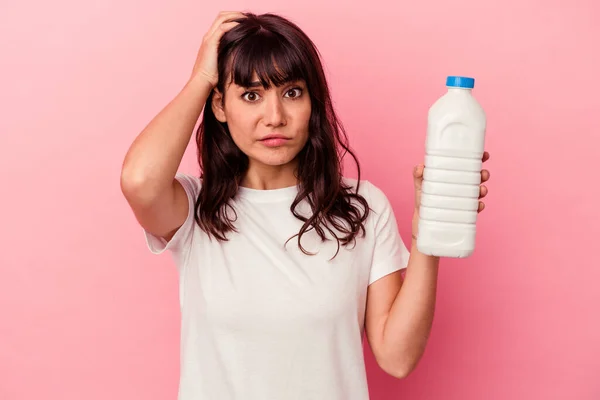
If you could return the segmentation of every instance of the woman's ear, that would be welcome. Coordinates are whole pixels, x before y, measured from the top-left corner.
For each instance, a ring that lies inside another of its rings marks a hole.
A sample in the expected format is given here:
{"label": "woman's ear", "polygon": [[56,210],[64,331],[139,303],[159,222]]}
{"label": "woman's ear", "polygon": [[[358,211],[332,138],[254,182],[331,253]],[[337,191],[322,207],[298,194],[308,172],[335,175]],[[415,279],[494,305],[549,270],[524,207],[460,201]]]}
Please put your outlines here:
{"label": "woman's ear", "polygon": [[215,88],[212,99],[212,110],[214,114],[218,121],[224,123],[226,122],[226,118],[224,110],[223,96],[219,90]]}

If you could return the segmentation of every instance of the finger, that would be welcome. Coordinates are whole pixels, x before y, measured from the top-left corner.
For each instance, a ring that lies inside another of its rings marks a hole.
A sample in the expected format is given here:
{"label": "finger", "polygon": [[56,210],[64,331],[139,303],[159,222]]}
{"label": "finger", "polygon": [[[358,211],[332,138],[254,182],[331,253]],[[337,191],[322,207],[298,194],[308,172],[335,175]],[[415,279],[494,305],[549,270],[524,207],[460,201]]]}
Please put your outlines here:
{"label": "finger", "polygon": [[246,17],[246,16],[243,12],[237,11],[222,11],[224,12],[220,12],[215,20],[215,24],[218,21],[222,22],[232,18],[232,16],[235,17]]}
{"label": "finger", "polygon": [[488,194],[488,190],[486,186],[485,185],[481,185],[480,188],[480,193],[479,198],[483,198],[484,197]]}
{"label": "finger", "polygon": [[485,203],[484,203],[480,201],[478,206],[478,210],[477,212],[479,213],[483,211],[485,207]]}
{"label": "finger", "polygon": [[233,20],[237,20],[242,18],[246,18],[245,14],[238,12],[227,12],[219,15],[214,22],[209,31],[209,36],[215,33],[219,28],[219,27],[225,23],[232,22]]}
{"label": "finger", "polygon": [[213,35],[215,35],[217,39],[220,39],[222,36],[224,34],[236,26],[239,25],[239,22],[228,22],[220,25],[216,31]]}
{"label": "finger", "polygon": [[240,12],[221,12],[217,17],[213,23],[206,36],[212,36],[222,24],[237,18],[245,18],[244,14]]}
{"label": "finger", "polygon": [[482,159],[482,162],[486,162],[490,157],[489,152],[485,151],[484,151]]}
{"label": "finger", "polygon": [[241,12],[231,12],[233,13],[228,13],[223,21],[223,23],[228,22],[237,21],[248,18],[246,17],[248,16]]}
{"label": "finger", "polygon": [[488,170],[482,170],[481,173],[481,182],[485,182],[489,180],[490,176],[490,174]]}
{"label": "finger", "polygon": [[424,169],[424,165],[420,164],[419,164],[415,166],[413,170],[413,174],[414,178],[421,178],[423,175]]}

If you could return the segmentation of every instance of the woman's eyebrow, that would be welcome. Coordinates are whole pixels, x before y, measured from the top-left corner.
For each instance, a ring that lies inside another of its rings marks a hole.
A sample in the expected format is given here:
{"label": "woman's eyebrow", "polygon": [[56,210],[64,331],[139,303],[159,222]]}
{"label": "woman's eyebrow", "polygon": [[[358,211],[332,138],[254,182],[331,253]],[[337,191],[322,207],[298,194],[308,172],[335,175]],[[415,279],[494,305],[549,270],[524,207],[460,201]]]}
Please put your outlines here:
{"label": "woman's eyebrow", "polygon": [[[263,87],[262,83],[259,81],[253,81],[247,86],[243,86],[243,88],[252,88]],[[284,84],[280,86],[282,86],[293,83],[298,83],[298,84],[302,82],[302,80],[292,80],[288,81]]]}

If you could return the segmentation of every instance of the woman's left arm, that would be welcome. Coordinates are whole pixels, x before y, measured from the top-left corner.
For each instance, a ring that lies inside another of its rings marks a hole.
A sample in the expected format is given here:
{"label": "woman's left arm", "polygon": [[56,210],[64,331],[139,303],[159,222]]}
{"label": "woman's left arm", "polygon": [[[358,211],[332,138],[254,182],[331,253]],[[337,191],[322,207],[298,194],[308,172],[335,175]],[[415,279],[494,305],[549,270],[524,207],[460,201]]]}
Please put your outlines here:
{"label": "woman's left arm", "polygon": [[[365,325],[366,334],[371,348],[380,367],[389,374],[397,378],[404,378],[414,369],[424,353],[431,330],[434,315],[440,258],[423,254],[417,248],[418,227],[423,165],[418,165],[413,172],[415,187],[415,208],[412,220],[412,240],[410,254],[404,279],[399,271],[389,274],[368,286]],[[486,182],[490,176],[489,171],[484,169],[481,173],[481,183]],[[487,186],[480,185],[480,199],[487,195]],[[485,152],[483,156],[483,163],[489,159],[489,153]],[[480,200],[478,212],[482,212],[485,206]]]}
{"label": "woman's left arm", "polygon": [[425,350],[433,322],[436,297],[439,262],[439,257],[429,256],[419,252],[416,247],[416,240],[412,239],[411,252],[404,280],[399,270],[371,284],[368,289],[368,298],[366,316],[366,332],[369,343],[380,367],[389,374],[400,379],[406,377],[416,366]]}
{"label": "woman's left arm", "polygon": [[[406,274],[403,280],[400,270],[395,272],[371,284],[368,289],[366,319],[366,334],[371,348],[380,367],[389,374],[400,379],[406,377],[416,366],[425,350],[433,322],[436,297],[439,262],[439,257],[429,256],[419,252],[416,247],[416,241],[413,237]],[[416,213],[414,218],[419,218]]]}

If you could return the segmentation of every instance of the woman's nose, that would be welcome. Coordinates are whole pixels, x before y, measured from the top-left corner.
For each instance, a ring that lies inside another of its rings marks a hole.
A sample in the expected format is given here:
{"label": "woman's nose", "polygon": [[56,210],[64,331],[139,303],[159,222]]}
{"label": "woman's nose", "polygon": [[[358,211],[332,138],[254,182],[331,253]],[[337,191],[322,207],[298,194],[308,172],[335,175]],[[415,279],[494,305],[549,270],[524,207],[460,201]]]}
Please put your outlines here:
{"label": "woman's nose", "polygon": [[285,124],[285,118],[283,105],[281,99],[272,97],[266,101],[266,107],[265,111],[264,118],[265,125],[270,126],[279,126]]}

